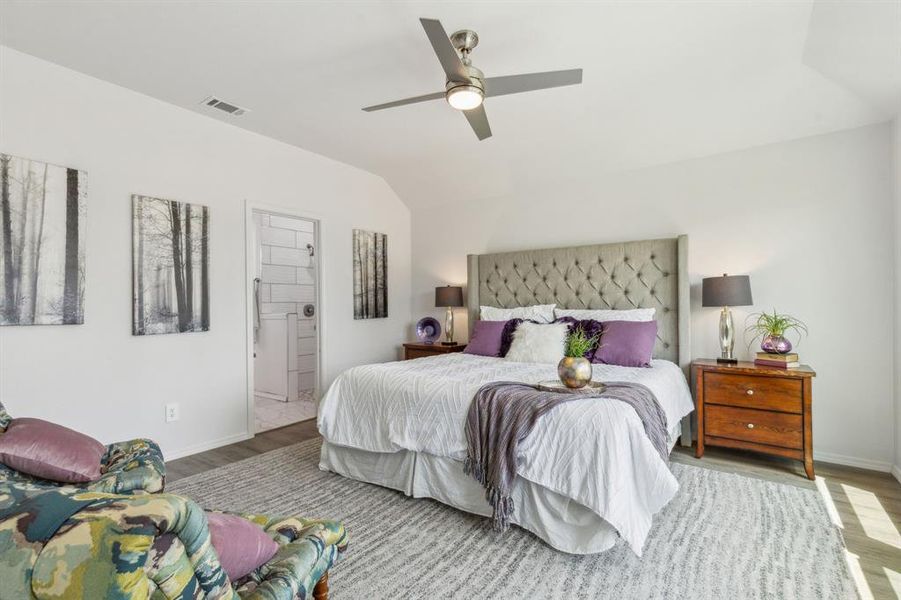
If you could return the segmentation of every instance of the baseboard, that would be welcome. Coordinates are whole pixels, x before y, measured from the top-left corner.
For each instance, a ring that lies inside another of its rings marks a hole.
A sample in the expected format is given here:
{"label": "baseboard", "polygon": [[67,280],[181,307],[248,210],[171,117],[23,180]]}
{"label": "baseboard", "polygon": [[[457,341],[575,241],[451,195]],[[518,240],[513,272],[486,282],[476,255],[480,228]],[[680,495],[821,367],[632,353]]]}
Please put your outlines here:
{"label": "baseboard", "polygon": [[901,484],[901,466],[895,465],[893,465],[891,469],[891,473]]}
{"label": "baseboard", "polygon": [[254,436],[244,432],[213,440],[185,448],[179,451],[170,453],[164,453],[164,457],[167,462],[217,448],[249,439]]}
{"label": "baseboard", "polygon": [[892,472],[893,466],[891,463],[884,461],[879,461],[823,452],[814,451],[814,460],[834,464],[859,468],[881,472]]}

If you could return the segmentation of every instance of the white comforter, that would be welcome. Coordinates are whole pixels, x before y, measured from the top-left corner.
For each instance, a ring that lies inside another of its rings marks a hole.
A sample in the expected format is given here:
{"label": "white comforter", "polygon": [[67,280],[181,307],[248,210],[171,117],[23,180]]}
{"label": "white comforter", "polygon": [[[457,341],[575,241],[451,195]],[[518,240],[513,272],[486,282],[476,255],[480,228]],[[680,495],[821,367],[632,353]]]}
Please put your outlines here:
{"label": "white comforter", "polygon": [[[467,451],[463,424],[473,396],[482,384],[500,380],[534,382],[556,378],[556,365],[511,362],[503,359],[457,353],[406,361],[355,367],[338,376],[319,407],[318,428],[328,443],[374,452],[395,452],[403,449],[463,460]],[[547,414],[519,448],[517,475],[568,497],[589,508],[613,526],[639,556],[655,513],[668,503],[678,489],[678,483],[645,434],[642,423],[633,409],[620,401],[606,399],[587,399],[565,403]],[[631,381],[644,384],[654,392],[667,417],[669,430],[694,408],[683,372],[672,362],[655,360],[650,368],[630,368],[593,364],[595,381]]]}

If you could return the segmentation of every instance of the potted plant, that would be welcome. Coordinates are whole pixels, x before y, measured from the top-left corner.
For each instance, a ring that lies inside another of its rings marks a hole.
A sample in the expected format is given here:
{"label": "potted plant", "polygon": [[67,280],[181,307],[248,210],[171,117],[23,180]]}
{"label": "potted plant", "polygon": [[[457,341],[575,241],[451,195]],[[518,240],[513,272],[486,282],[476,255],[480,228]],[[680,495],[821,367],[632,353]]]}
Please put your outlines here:
{"label": "potted plant", "polygon": [[761,349],[765,352],[779,354],[788,354],[792,349],[792,343],[785,335],[793,331],[797,336],[797,344],[802,336],[808,333],[806,325],[800,320],[790,315],[776,313],[775,308],[772,313],[761,312],[752,314],[748,316],[749,323],[746,328],[746,334],[753,334],[748,343],[750,345],[757,340],[761,339]]}
{"label": "potted plant", "polygon": [[597,342],[598,336],[588,337],[580,326],[568,335],[565,342],[564,357],[558,364],[558,375],[562,383],[567,387],[573,389],[584,388],[592,379],[592,366],[590,360],[584,356]]}

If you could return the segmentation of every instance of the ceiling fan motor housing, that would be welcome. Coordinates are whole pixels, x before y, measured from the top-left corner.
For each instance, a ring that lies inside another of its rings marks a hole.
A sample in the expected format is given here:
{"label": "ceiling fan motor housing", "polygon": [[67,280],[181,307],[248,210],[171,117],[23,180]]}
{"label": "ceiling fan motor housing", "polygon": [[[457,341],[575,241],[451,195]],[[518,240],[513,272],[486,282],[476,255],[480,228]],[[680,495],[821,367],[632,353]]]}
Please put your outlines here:
{"label": "ceiling fan motor housing", "polygon": [[447,80],[446,85],[446,91],[462,86],[472,86],[477,88],[482,92],[484,92],[484,75],[482,71],[471,65],[465,65],[465,68],[469,76],[469,81],[459,81]]}

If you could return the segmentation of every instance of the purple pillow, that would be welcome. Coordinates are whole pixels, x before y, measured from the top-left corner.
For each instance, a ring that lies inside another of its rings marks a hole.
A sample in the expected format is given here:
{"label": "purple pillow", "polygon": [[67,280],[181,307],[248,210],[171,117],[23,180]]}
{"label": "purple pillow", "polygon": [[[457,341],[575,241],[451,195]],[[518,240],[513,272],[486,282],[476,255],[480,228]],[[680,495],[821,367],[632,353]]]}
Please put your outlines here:
{"label": "purple pillow", "polygon": [[0,462],[17,471],[43,479],[65,483],[83,483],[98,480],[101,475],[102,460],[107,448],[95,439],[63,426],[35,418],[14,418],[0,438]]}
{"label": "purple pillow", "polygon": [[270,560],[278,550],[278,545],[261,527],[249,520],[237,515],[209,512],[207,516],[212,544],[219,558],[220,563],[232,582],[238,581]]}
{"label": "purple pillow", "polygon": [[630,367],[647,367],[650,363],[656,341],[657,327],[657,321],[638,322],[622,321],[604,321],[599,345],[594,354],[591,362]]}
{"label": "purple pillow", "polygon": [[494,357],[500,356],[502,336],[507,321],[480,321],[475,322],[472,336],[464,352],[470,354]]}

